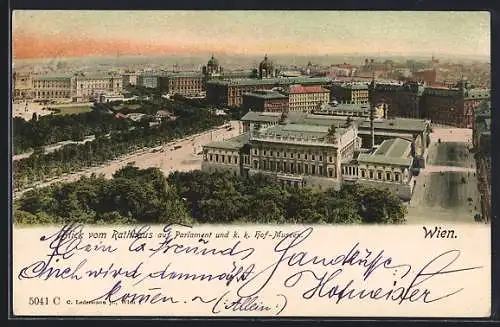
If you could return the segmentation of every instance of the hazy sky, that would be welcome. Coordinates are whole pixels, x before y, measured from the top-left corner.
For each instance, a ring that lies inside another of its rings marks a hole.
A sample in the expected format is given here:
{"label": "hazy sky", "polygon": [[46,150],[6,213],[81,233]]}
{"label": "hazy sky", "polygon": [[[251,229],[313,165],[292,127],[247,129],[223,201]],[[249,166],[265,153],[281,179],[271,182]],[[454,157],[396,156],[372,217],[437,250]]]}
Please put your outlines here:
{"label": "hazy sky", "polygon": [[313,55],[354,53],[429,54],[446,54],[490,56],[490,18],[488,12],[401,12],[305,11],[15,11],[13,17],[13,54],[16,59],[50,57],[127,54],[195,53],[260,54],[290,54]]}

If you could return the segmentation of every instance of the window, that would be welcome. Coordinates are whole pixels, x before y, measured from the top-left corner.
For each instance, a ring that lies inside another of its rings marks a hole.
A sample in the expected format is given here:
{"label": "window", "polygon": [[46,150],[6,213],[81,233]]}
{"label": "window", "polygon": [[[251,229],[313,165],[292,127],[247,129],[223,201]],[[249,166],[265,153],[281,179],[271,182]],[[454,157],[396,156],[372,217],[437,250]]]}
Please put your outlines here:
{"label": "window", "polygon": [[280,152],[277,152],[276,155],[278,157],[280,157]]}
{"label": "window", "polygon": [[230,165],[231,161],[231,156],[228,156],[228,162]]}
{"label": "window", "polygon": [[291,163],[290,166],[291,173],[295,173],[295,167],[294,163]]}
{"label": "window", "polygon": [[370,177],[372,180],[374,175],[372,170],[370,170],[369,173],[369,179]]}
{"label": "window", "polygon": [[382,172],[378,171],[380,172],[377,172],[377,177],[380,181],[382,178]]}
{"label": "window", "polygon": [[225,161],[225,155],[221,155],[221,162],[224,163]]}
{"label": "window", "polygon": [[273,151],[270,151],[270,156],[273,156]]}
{"label": "window", "polygon": [[311,173],[313,176],[316,172],[316,168],[313,164],[311,167]]}
{"label": "window", "polygon": [[391,180],[391,175],[388,171],[386,174],[386,180]]}
{"label": "window", "polygon": [[315,155],[312,155],[312,159],[314,162],[315,158]]}
{"label": "window", "polygon": [[254,155],[257,155],[258,152],[257,149],[254,149]]}
{"label": "window", "polygon": [[308,174],[307,173],[309,172],[309,168],[307,164],[304,164],[304,173]]}
{"label": "window", "polygon": [[333,177],[333,169],[329,169],[328,171],[328,175],[329,177]]}
{"label": "window", "polygon": [[319,161],[322,161],[323,160],[321,155],[320,157],[319,155]]}
{"label": "window", "polygon": [[234,163],[237,164],[238,164],[238,157],[236,156],[234,156]]}
{"label": "window", "polygon": [[364,178],[365,176],[365,171],[363,168],[361,171],[361,177]]}
{"label": "window", "polygon": [[323,166],[320,166],[318,167],[319,171],[319,175],[323,175]]}
{"label": "window", "polygon": [[399,174],[400,173],[395,173],[395,181],[398,182],[399,182],[400,177]]}
{"label": "window", "polygon": [[256,159],[254,162],[254,168],[257,169],[258,169],[258,162]]}
{"label": "window", "polygon": [[266,150],[264,150],[264,155],[266,155]]}
{"label": "window", "polygon": [[287,157],[287,153],[285,151],[283,154],[284,159],[285,158]]}
{"label": "window", "polygon": [[308,155],[306,153],[305,155],[305,159],[307,160],[308,159]]}
{"label": "window", "polygon": [[331,155],[329,158],[329,162],[333,162],[333,159]]}
{"label": "window", "polygon": [[215,156],[215,161],[218,162],[219,162],[219,157],[217,153]]}
{"label": "window", "polygon": [[295,158],[294,157],[293,151],[290,155],[291,158]]}

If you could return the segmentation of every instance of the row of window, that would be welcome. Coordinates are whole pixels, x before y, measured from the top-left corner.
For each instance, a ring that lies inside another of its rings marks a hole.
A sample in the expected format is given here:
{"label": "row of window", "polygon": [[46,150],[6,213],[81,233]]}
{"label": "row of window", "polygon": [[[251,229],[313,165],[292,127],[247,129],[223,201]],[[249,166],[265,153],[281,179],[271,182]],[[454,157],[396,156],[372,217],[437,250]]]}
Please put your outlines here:
{"label": "row of window", "polygon": [[[80,86],[81,89],[86,88],[112,88],[114,84],[110,83],[93,83],[89,84],[81,83]],[[122,84],[118,83],[116,84],[116,88],[120,88]]]}
{"label": "row of window", "polygon": [[275,172],[279,172],[295,174],[302,174],[322,176],[327,176],[332,178],[336,178],[335,170],[334,168],[330,168],[329,167],[327,171],[322,165],[305,164],[297,163],[292,163],[277,161],[273,161],[263,160],[260,166],[258,160],[254,160],[253,164],[253,168],[263,170]]}
{"label": "row of window", "polygon": [[209,153],[208,158],[205,159],[211,162],[223,163],[232,164],[238,164],[238,156],[224,155],[214,154],[210,154]]}
{"label": "row of window", "polygon": [[[311,160],[316,161],[314,160],[323,161],[323,155],[320,155],[308,153],[281,152],[274,150],[263,150],[262,152],[263,156],[278,157],[282,156],[284,158]],[[333,162],[333,157],[329,155],[328,160],[329,162]],[[254,149],[254,155],[258,155],[258,149]]]}
{"label": "row of window", "polygon": [[51,98],[68,98],[70,97],[70,93],[66,91],[67,92],[59,91],[46,91],[48,92],[42,91],[43,92],[38,91],[40,92],[35,92],[35,96],[39,98],[41,97],[44,98],[46,97]]}
{"label": "row of window", "polygon": [[70,82],[69,81],[65,82],[61,82],[59,81],[55,82],[43,81],[38,81],[33,84],[34,88],[60,88],[58,87],[66,88],[71,86]]}
{"label": "row of window", "polygon": [[384,176],[384,172],[379,170],[375,172],[374,170],[368,168],[368,172],[364,169],[359,169],[358,167],[348,166],[343,166],[342,169],[342,175],[360,176],[359,175],[363,178],[367,178],[379,180],[391,181],[400,182],[400,173],[396,172],[395,173],[389,172],[385,172],[385,179]]}
{"label": "row of window", "polygon": [[181,81],[175,80],[170,83],[170,86],[174,87],[175,86],[188,86],[192,85],[193,86],[197,86],[201,87],[202,83],[202,81]]}

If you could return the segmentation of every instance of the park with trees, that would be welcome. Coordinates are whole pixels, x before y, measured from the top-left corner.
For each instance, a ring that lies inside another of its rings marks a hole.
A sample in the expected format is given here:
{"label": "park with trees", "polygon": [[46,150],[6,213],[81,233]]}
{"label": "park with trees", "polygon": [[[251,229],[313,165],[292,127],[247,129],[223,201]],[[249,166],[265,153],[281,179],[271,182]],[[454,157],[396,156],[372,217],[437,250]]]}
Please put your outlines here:
{"label": "park with trees", "polygon": [[192,224],[245,224],[250,223],[273,224],[355,224],[363,223],[398,224],[405,222],[406,206],[392,192],[355,185],[347,185],[338,190],[330,189],[322,191],[305,188],[282,187],[274,178],[260,174],[247,177],[235,176],[227,172],[214,172],[210,173],[202,171],[175,172],[166,177],[158,168],[139,169],[133,165],[128,165],[115,173],[111,179],[93,175],[74,182],[54,185],[29,191],[14,203],[14,221],[18,224],[60,224],[74,221],[89,224],[138,224],[142,223],[155,224],[173,223]]}
{"label": "park with trees", "polygon": [[[39,182],[65,174],[94,166],[98,166],[139,149],[156,146],[191,135],[202,132],[221,125],[225,122],[225,118],[213,114],[209,109],[197,107],[182,102],[163,99],[156,99],[151,101],[140,101],[133,103],[96,104],[92,112],[73,115],[58,116],[54,115],[40,117],[36,120],[25,121],[20,118],[14,119],[13,131],[14,135],[14,154],[18,147],[24,150],[34,149],[33,153],[28,157],[13,162],[13,183],[14,189],[22,189]],[[159,125],[150,126],[148,120],[134,121],[126,119],[117,119],[113,113],[118,111],[127,113],[134,112],[152,115],[159,110],[167,110],[177,116],[175,120],[164,119]],[[95,135],[95,140],[80,144],[69,144],[49,153],[40,150],[42,146],[65,140],[81,140],[88,135]]]}

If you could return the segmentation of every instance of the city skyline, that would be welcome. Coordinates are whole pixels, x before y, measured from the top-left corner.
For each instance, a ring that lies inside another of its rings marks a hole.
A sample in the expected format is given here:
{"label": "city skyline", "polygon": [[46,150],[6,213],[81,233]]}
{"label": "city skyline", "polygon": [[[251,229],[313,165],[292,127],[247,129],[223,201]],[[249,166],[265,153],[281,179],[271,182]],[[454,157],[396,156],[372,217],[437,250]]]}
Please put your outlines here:
{"label": "city skyline", "polygon": [[405,55],[422,54],[473,56],[490,56],[490,21],[488,12],[360,12],[346,11],[342,12],[310,11],[197,11],[156,12],[94,11],[14,11],[12,23],[13,59],[25,59],[125,55],[198,54],[213,52],[240,55],[256,55],[264,53],[271,55],[312,55],[376,53]]}

